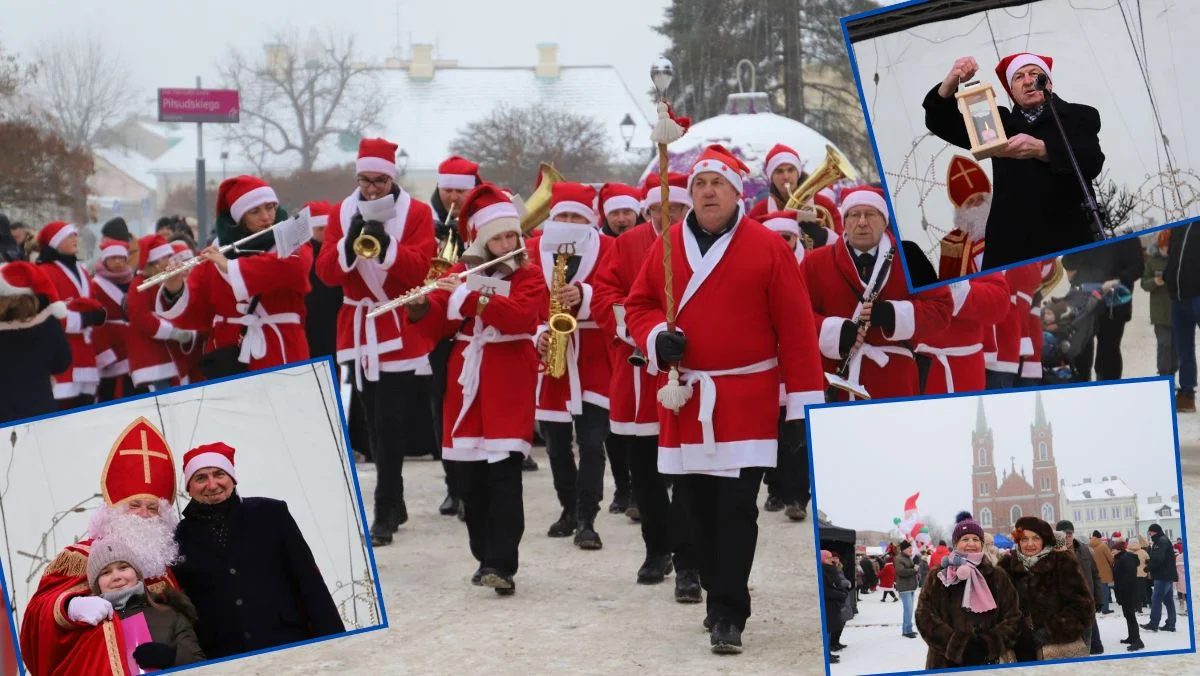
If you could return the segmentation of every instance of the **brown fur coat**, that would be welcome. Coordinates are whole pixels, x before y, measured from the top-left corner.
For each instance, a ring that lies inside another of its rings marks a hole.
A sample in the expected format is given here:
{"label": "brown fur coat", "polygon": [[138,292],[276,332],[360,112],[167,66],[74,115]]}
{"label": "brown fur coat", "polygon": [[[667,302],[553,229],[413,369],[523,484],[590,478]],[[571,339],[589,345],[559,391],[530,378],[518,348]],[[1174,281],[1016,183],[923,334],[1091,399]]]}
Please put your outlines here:
{"label": "brown fur coat", "polygon": [[1009,575],[1018,594],[1024,620],[1021,634],[1016,645],[1017,661],[1037,661],[1038,647],[1049,644],[1067,644],[1081,639],[1093,623],[1095,615],[1094,601],[1085,581],[1081,567],[1074,554],[1068,551],[1054,551],[1027,570],[1016,554],[1010,553],[1001,558],[998,567]]}
{"label": "brown fur coat", "polygon": [[[928,646],[925,669],[936,669],[1011,661],[1011,655],[1005,655],[1013,648],[1020,630],[1021,618],[1018,596],[1008,576],[993,566],[986,557],[978,569],[986,580],[997,606],[995,610],[984,613],[973,613],[961,606],[966,583],[960,583],[947,587],[938,578],[938,572],[931,568],[920,593],[915,618],[917,629]],[[964,653],[970,640],[977,633],[985,645],[984,661],[969,665]]]}

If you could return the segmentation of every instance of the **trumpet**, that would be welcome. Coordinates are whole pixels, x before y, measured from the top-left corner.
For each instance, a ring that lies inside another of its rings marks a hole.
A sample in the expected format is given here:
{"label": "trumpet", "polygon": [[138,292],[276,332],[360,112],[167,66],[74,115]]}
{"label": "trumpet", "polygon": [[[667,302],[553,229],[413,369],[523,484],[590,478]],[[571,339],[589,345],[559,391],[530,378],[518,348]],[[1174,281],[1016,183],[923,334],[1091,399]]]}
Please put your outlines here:
{"label": "trumpet", "polygon": [[[452,227],[447,233],[445,240],[440,246],[437,255],[432,259],[426,279],[426,283],[436,280],[442,276],[452,268],[457,261],[458,257],[457,247],[453,235]],[[448,227],[453,219],[456,204],[452,204],[447,214],[446,223]]]}
{"label": "trumpet", "polygon": [[[393,309],[424,297],[436,289],[437,280],[433,280],[418,288],[404,295],[383,303],[369,311],[366,315],[368,319],[372,319]],[[512,259],[526,251],[523,246],[513,251],[492,260],[458,273],[454,276],[461,280],[471,275],[493,267],[498,264]]]}
{"label": "trumpet", "polygon": [[366,232],[365,226],[364,231],[356,238],[353,244],[353,250],[357,256],[366,259],[375,259],[381,254],[381,245],[379,239],[373,235]]}
{"label": "trumpet", "polygon": [[[161,272],[152,276],[137,286],[137,290],[141,292],[188,271],[209,260],[202,256],[197,256],[188,260],[178,267],[173,269]],[[280,223],[277,223],[263,230],[221,247],[217,250],[223,255],[274,229]]]}

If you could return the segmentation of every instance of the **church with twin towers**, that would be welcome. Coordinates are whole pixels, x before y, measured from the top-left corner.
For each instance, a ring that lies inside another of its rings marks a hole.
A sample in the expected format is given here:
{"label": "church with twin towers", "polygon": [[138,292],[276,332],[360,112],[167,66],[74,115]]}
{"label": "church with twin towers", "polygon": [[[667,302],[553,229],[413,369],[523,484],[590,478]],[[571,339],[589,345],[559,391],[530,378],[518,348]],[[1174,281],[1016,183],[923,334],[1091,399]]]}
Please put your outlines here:
{"label": "church with twin towers", "polygon": [[992,431],[987,422],[982,398],[977,400],[977,419],[972,435],[972,478],[973,486],[972,513],[987,533],[1009,535],[1016,521],[1023,516],[1036,516],[1049,523],[1052,528],[1059,519],[1060,485],[1054,451],[1052,424],[1047,420],[1040,392],[1038,392],[1029,433],[1030,446],[1028,460],[1024,457],[1018,469],[1016,454],[996,457]]}

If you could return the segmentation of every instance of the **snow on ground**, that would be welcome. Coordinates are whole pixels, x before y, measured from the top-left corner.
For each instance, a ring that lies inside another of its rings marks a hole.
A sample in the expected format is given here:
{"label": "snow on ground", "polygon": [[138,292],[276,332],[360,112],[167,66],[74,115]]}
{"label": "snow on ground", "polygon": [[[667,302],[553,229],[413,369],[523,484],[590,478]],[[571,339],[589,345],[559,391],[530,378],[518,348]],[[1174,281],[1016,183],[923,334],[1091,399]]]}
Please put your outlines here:
{"label": "snow on ground", "polygon": [[[839,652],[841,662],[831,666],[832,676],[851,676],[859,674],[873,674],[922,669],[925,663],[927,647],[922,638],[909,639],[901,636],[902,620],[902,605],[893,601],[881,602],[881,592],[863,596],[858,605],[859,612],[843,631],[841,642],[848,647]],[[1129,654],[1119,639],[1127,637],[1125,621],[1118,607],[1114,604],[1111,615],[1101,615],[1098,624],[1106,656]],[[1177,633],[1142,631],[1142,639],[1146,646],[1145,652],[1183,649],[1189,647],[1190,637],[1186,615],[1179,615],[1177,622]],[[1148,622],[1148,614],[1139,615],[1139,625]]]}

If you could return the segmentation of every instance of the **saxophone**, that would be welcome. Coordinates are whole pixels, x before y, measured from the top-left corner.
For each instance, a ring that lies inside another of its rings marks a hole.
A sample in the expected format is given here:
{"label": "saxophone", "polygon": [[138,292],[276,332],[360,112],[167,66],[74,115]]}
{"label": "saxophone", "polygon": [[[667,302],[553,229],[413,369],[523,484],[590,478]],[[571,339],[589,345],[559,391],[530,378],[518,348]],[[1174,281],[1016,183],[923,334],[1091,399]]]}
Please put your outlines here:
{"label": "saxophone", "polygon": [[567,349],[570,336],[577,330],[577,322],[575,318],[558,298],[558,293],[567,283],[567,265],[572,252],[565,249],[556,254],[550,289],[548,330],[549,334],[549,341],[543,364],[544,370],[550,377],[560,378],[565,374],[567,366]]}

